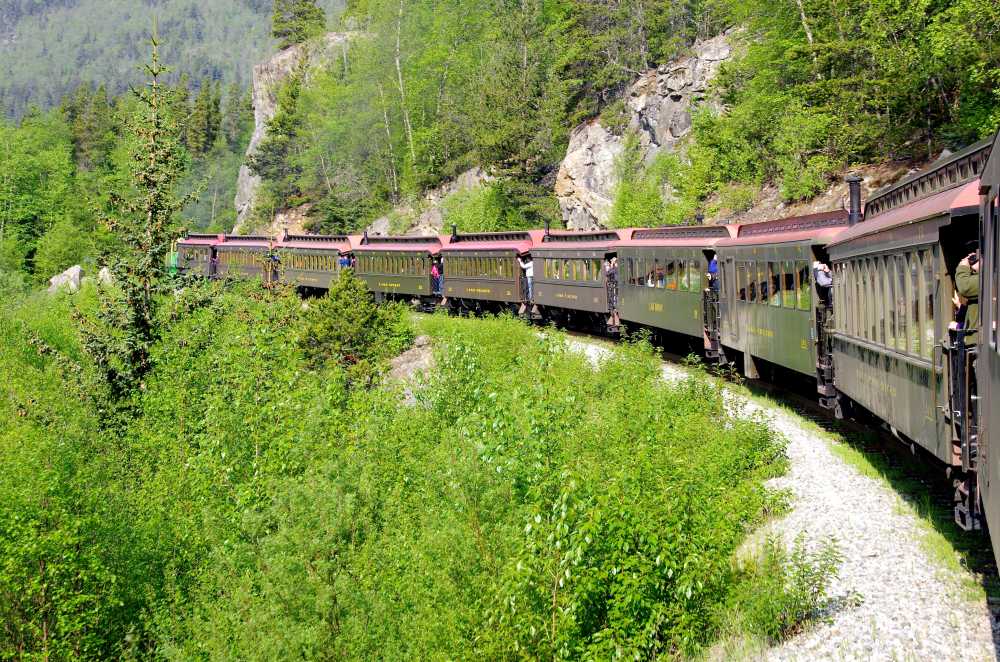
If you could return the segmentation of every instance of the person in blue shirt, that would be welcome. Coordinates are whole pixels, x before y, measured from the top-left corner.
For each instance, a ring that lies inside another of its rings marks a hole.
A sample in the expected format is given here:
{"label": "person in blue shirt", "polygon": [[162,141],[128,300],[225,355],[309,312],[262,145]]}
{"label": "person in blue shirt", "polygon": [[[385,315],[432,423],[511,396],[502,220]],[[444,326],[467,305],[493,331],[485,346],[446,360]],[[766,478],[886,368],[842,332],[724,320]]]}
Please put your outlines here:
{"label": "person in blue shirt", "polygon": [[708,273],[709,285],[712,290],[719,290],[718,271],[718,264],[716,254],[715,256],[714,252],[708,266]]}

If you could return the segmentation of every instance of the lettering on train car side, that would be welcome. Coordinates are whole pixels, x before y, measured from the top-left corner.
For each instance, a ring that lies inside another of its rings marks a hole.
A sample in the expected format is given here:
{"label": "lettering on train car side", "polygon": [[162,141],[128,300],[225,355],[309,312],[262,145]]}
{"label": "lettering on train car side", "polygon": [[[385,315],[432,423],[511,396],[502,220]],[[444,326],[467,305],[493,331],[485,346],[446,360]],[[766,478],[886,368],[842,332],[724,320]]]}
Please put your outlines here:
{"label": "lettering on train car side", "polygon": [[579,297],[578,295],[562,292],[555,294],[555,299],[564,299],[576,301]]}
{"label": "lettering on train car side", "polygon": [[809,349],[808,348],[807,340],[805,339],[801,339],[800,344],[800,349],[805,350]]}
{"label": "lettering on train car side", "polygon": [[[868,373],[867,370],[859,368],[856,372],[859,381],[873,389],[888,395],[892,398],[895,398],[897,392],[895,387],[885,381],[885,375],[874,376]],[[859,363],[863,365],[860,361]]]}
{"label": "lettering on train car side", "polygon": [[751,335],[755,335],[760,337],[771,338],[775,337],[774,331],[771,329],[761,327],[757,327],[749,326],[748,331]]}
{"label": "lettering on train car side", "polygon": [[468,287],[465,289],[466,293],[483,294],[488,294],[486,295],[492,294],[492,290],[489,288],[482,288]]}
{"label": "lettering on train car side", "polygon": [[378,282],[377,285],[378,287],[387,288],[392,288],[397,289],[402,287],[401,283],[395,282]]}
{"label": "lettering on train car side", "polygon": [[665,306],[661,303],[651,303],[647,305],[650,312],[663,312]]}

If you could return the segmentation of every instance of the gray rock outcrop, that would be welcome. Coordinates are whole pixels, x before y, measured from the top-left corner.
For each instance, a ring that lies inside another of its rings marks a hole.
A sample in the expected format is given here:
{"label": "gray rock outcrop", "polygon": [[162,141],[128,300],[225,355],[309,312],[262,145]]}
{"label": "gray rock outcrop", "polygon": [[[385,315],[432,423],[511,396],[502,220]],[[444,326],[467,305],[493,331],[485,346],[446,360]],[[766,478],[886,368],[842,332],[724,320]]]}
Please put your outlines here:
{"label": "gray rock outcrop", "polygon": [[67,291],[73,293],[77,292],[80,288],[83,275],[83,271],[81,265],[74,265],[63,272],[53,277],[49,281],[50,285],[48,289],[48,293],[54,293],[60,291]]}
{"label": "gray rock outcrop", "polygon": [[[253,133],[245,157],[245,161],[255,152],[266,136],[267,125],[277,112],[278,94],[283,83],[304,63],[320,55],[340,54],[346,47],[353,33],[329,33],[317,41],[293,46],[279,52],[268,61],[256,66],[253,71],[252,96],[255,123]],[[245,163],[240,169],[234,203],[237,211],[237,221],[233,232],[239,232],[244,226],[253,207],[257,190],[262,182]]]}
{"label": "gray rock outcrop", "polygon": [[[718,103],[710,95],[710,84],[722,65],[732,54],[731,31],[710,39],[694,43],[689,55],[646,72],[629,88],[625,100],[628,129],[637,135],[645,163],[649,162],[662,150],[674,153],[691,130],[693,110],[701,105]],[[596,119],[576,128],[571,135],[566,157],[560,167],[554,188],[567,228],[579,230],[592,229],[604,226],[609,218],[618,184],[615,163],[624,148],[624,139],[608,130]]]}

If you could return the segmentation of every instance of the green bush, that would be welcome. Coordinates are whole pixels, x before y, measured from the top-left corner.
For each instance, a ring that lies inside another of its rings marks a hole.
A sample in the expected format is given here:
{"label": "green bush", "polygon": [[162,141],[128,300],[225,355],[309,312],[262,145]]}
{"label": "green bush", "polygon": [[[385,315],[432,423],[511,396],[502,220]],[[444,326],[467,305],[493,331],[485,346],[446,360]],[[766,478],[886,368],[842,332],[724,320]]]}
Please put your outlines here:
{"label": "green bush", "polygon": [[[653,350],[642,342],[617,348],[596,367],[560,339],[508,318],[477,320],[424,317],[420,330],[435,339],[435,366],[407,406],[394,384],[356,389],[358,365],[368,361],[365,377],[379,375],[383,360],[405,347],[414,333],[399,309],[372,307],[360,283],[348,277],[326,297],[304,302],[291,291],[238,282],[192,283],[164,301],[153,363],[128,424],[105,433],[99,399],[87,396],[93,376],[70,320],[72,310],[96,305],[89,287],[76,296],[33,296],[5,307],[0,318],[0,374],[11,396],[1,400],[0,473],[0,613],[0,657],[14,657],[317,658],[459,659],[463,658],[669,656],[695,653],[725,632],[735,610],[747,630],[769,626],[750,617],[774,613],[784,635],[820,601],[830,571],[808,555],[748,569],[732,562],[738,546],[781,502],[763,483],[784,469],[782,445],[763,420],[743,418],[724,405],[720,386],[702,377],[665,385]],[[772,593],[790,577],[781,613],[753,601],[761,587]]]}
{"label": "green bush", "polygon": [[351,370],[369,374],[378,367],[378,363],[398,354],[412,341],[413,336],[402,304],[391,304],[376,306],[369,296],[364,282],[354,277],[352,272],[345,270],[324,296],[310,302],[303,318],[303,325],[297,342],[312,367],[321,368],[330,362]]}

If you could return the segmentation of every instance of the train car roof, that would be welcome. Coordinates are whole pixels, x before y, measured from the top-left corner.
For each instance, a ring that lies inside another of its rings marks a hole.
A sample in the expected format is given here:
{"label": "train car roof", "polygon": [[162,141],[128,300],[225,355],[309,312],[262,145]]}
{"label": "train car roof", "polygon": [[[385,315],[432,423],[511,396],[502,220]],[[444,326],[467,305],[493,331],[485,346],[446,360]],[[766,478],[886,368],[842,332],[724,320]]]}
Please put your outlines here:
{"label": "train car roof", "polygon": [[990,155],[986,163],[981,172],[980,187],[981,185],[980,194],[997,193],[987,190],[990,182],[995,182],[1000,181],[1000,131],[998,131],[993,141]]}
{"label": "train car roof", "polygon": [[495,232],[456,234],[451,236],[447,245],[441,250],[445,252],[474,251],[505,251],[514,250],[518,255],[530,252],[532,248],[541,243],[544,234],[544,230],[527,230],[523,231]]}
{"label": "train car roof", "polygon": [[441,249],[449,243],[449,237],[433,236],[371,236],[365,235],[352,249],[357,252],[378,251],[419,252],[427,252],[433,255],[439,253]]}
{"label": "train car roof", "polygon": [[719,240],[716,245],[720,247],[808,242],[823,245],[827,244],[847,227],[848,213],[844,210],[833,211],[790,217],[757,223],[739,225],[737,237]]}
{"label": "train car roof", "polygon": [[722,240],[736,238],[739,225],[690,225],[688,226],[669,226],[657,228],[639,228],[627,230],[625,238],[617,244],[620,247],[713,247]]}
{"label": "train car roof", "polygon": [[220,236],[216,234],[198,233],[189,233],[183,238],[178,240],[178,245],[215,245],[220,243]]}
{"label": "train car roof", "polygon": [[224,235],[221,241],[217,243],[217,248],[238,248],[242,247],[263,248],[270,248],[272,244],[272,237],[261,235]]}
{"label": "train car roof", "polygon": [[295,248],[304,249],[335,250],[341,253],[346,253],[352,250],[350,239],[347,235],[287,235],[277,242],[278,248]]}
{"label": "train car roof", "polygon": [[597,250],[613,248],[626,237],[629,230],[621,230],[575,231],[554,231],[543,235],[540,242],[533,247],[533,251],[543,251],[547,252],[565,250]]}
{"label": "train car roof", "polygon": [[870,235],[893,228],[907,225],[946,214],[952,217],[978,213],[979,199],[979,180],[974,180],[891,209],[877,215],[873,218],[864,220],[842,232],[830,245],[840,245],[864,236]]}

